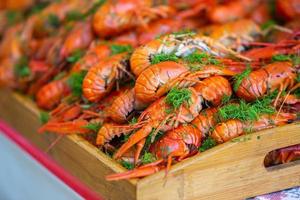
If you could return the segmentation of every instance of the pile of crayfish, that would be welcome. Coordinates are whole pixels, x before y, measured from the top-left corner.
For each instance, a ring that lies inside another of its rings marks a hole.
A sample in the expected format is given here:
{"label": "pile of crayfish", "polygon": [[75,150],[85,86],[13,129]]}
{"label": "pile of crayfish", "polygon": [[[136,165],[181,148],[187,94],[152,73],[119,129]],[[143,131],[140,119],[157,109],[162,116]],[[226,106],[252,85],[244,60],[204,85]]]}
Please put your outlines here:
{"label": "pile of crayfish", "polygon": [[[207,0],[175,1],[93,0],[89,1],[75,0],[64,0],[39,4],[32,0],[24,0],[11,6],[6,0],[0,7],[0,26],[0,86],[17,90],[32,97],[42,110],[41,119],[43,124],[38,131],[56,133],[62,136],[69,134],[80,134],[130,171],[124,173],[108,175],[106,180],[116,180],[143,177],[164,169],[167,173],[172,165],[228,141],[238,141],[250,133],[299,121],[300,107],[300,12],[295,1],[240,0],[228,1]],[[300,158],[300,149],[298,144],[277,151],[271,163],[275,164],[289,162]]]}

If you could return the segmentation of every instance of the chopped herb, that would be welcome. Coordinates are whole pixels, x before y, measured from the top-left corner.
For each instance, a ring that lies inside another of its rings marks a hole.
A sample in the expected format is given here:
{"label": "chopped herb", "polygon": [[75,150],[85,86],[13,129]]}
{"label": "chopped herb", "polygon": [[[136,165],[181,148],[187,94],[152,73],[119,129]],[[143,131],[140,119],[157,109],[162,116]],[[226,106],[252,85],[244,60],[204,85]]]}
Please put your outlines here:
{"label": "chopped herb", "polygon": [[262,136],[257,136],[258,141],[261,137]]}
{"label": "chopped herb", "polygon": [[148,164],[153,162],[156,161],[156,157],[151,153],[147,152],[141,157],[141,160],[142,164]]}
{"label": "chopped herb", "polygon": [[229,104],[224,106],[219,109],[217,114],[219,118],[223,121],[225,121],[231,119],[238,119],[242,121],[254,121],[258,119],[261,114],[271,114],[275,113],[275,109],[271,106],[272,98],[273,100],[274,96],[273,94],[260,99],[256,100],[252,103],[246,103],[246,102],[242,100],[240,100],[239,104]]}
{"label": "chopped herb", "polygon": [[166,98],[166,102],[171,105],[174,109],[178,109],[184,102],[190,103],[191,99],[192,92],[188,89],[184,88],[182,89],[172,88],[168,94],[167,94]]}
{"label": "chopped herb", "polygon": [[276,22],[272,20],[270,20],[266,22],[261,25],[261,29],[264,30],[266,30],[270,28],[275,25],[276,25]]}
{"label": "chopped herb", "polygon": [[92,6],[84,15],[86,17],[87,17],[94,14],[98,9],[99,7],[103,5],[106,1],[107,0],[97,0]]}
{"label": "chopped herb", "polygon": [[98,132],[101,127],[101,124],[99,123],[90,123],[88,124],[82,128],[85,128],[91,130],[95,132]]}
{"label": "chopped herb", "polygon": [[129,124],[136,124],[138,120],[136,117],[134,117],[130,120]]}
{"label": "chopped herb", "polygon": [[87,72],[88,71],[82,71],[79,73],[72,73],[71,75],[67,81],[67,82],[70,87],[72,91],[73,96],[80,97],[82,94],[82,86],[83,80]]}
{"label": "chopped herb", "polygon": [[223,104],[227,104],[231,98],[231,96],[227,95],[223,95],[221,103]]}
{"label": "chopped herb", "polygon": [[161,54],[156,54],[152,57],[151,62],[151,64],[155,64],[165,61],[172,61],[176,62],[180,59],[173,53],[169,54],[159,53]]}
{"label": "chopped herb", "polygon": [[14,70],[15,74],[19,77],[23,77],[21,78],[29,76],[31,73],[30,69],[28,65],[28,61],[27,57],[24,56],[20,58],[14,67]]}
{"label": "chopped herb", "polygon": [[123,137],[122,142],[124,142],[124,143],[128,141],[129,137],[133,134],[131,133],[127,134],[124,134]]}
{"label": "chopped herb", "polygon": [[153,128],[150,134],[147,136],[144,147],[143,149],[146,150],[148,150],[150,146],[152,143],[157,141],[163,134],[163,132],[159,131],[156,135],[153,141],[153,135],[156,129]]}
{"label": "chopped herb", "polygon": [[278,61],[291,61],[291,57],[288,55],[279,54],[277,55],[272,56],[272,61],[275,61],[273,62]]}
{"label": "chopped herb", "polygon": [[11,10],[7,11],[5,12],[7,13],[5,13],[8,25],[13,25],[21,21],[22,19],[22,14],[19,12]]}
{"label": "chopped herb", "polygon": [[197,63],[205,65],[216,65],[220,64],[220,61],[219,61],[212,56],[202,52],[202,53],[195,52],[191,54],[186,56],[182,59],[185,59],[183,60],[189,63]]}
{"label": "chopped herb", "polygon": [[40,113],[40,122],[43,124],[47,123],[49,121],[50,117],[48,112],[42,111]]}
{"label": "chopped herb", "polygon": [[208,55],[205,53],[193,53],[189,55],[188,55],[183,58],[184,60],[190,63],[202,63],[202,62],[204,58],[208,58]]}
{"label": "chopped herb", "polygon": [[111,55],[115,55],[121,53],[127,52],[131,52],[133,49],[131,45],[121,45],[113,44],[110,46],[111,50]]}
{"label": "chopped herb", "polygon": [[180,31],[174,32],[173,31],[172,35],[179,36],[184,36],[182,35],[187,36],[192,36],[196,34],[194,31],[187,29],[185,29]]}
{"label": "chopped herb", "polygon": [[242,136],[238,138],[234,138],[230,141],[233,142],[235,143],[236,142],[245,142],[249,140],[251,140],[251,136],[249,135],[246,135]]}
{"label": "chopped herb", "polygon": [[66,74],[66,72],[64,71],[62,72],[61,72],[54,77],[53,79],[55,80],[59,80],[63,78]]}
{"label": "chopped herb", "polygon": [[233,77],[235,82],[233,87],[234,91],[237,91],[240,85],[244,79],[245,78],[249,76],[252,70],[251,67],[248,66],[242,73],[238,74]]}
{"label": "chopped herb", "polygon": [[74,51],[69,57],[68,56],[66,60],[70,63],[75,63],[80,60],[80,59],[84,54],[85,53],[81,50],[78,50]]}
{"label": "chopped herb", "polygon": [[297,66],[295,65],[300,65],[300,56],[296,55],[295,55],[291,56],[291,57],[293,64],[293,65]]}
{"label": "chopped herb", "polygon": [[189,64],[188,66],[191,72],[195,72],[201,70],[203,66],[199,64]]}
{"label": "chopped herb", "polygon": [[69,11],[66,15],[66,20],[69,21],[76,21],[84,19],[84,16],[80,11],[76,10],[73,10]]}
{"label": "chopped herb", "polygon": [[120,163],[123,167],[129,170],[135,169],[134,168],[134,164],[127,161],[122,160]]}
{"label": "chopped herb", "polygon": [[40,12],[49,5],[49,2],[39,2],[41,3],[37,3],[30,9],[28,14],[29,16],[32,15],[36,14]]}
{"label": "chopped herb", "polygon": [[203,152],[215,146],[216,146],[216,142],[213,138],[209,137],[207,137],[203,142],[199,149],[200,152]]}
{"label": "chopped herb", "polygon": [[52,13],[48,15],[47,20],[48,24],[54,28],[58,28],[60,25],[60,20],[57,15],[56,15]]}

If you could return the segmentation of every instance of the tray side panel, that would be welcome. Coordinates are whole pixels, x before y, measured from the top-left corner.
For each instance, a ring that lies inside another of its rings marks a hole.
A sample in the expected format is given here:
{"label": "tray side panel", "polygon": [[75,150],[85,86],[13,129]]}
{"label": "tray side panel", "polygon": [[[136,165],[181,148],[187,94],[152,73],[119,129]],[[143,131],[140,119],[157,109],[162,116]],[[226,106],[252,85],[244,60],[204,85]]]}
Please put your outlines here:
{"label": "tray side panel", "polygon": [[164,178],[164,171],[143,179],[138,183],[137,196],[138,199],[163,199],[170,198],[175,200],[180,199],[244,199],[249,197],[272,192],[300,185],[300,161],[285,164],[266,169],[263,164],[265,155],[270,151],[275,149],[300,143],[300,124],[292,124],[255,133],[250,135],[251,139],[244,142],[231,142],[218,146],[199,155],[188,159],[172,167],[167,179]]}
{"label": "tray side panel", "polygon": [[[123,171],[119,166],[96,148],[90,144],[81,137],[76,135],[65,136],[52,148],[48,154],[53,159],[65,169],[96,192],[106,199],[136,199],[136,187],[134,182],[123,181],[117,182],[107,182],[105,179],[105,175],[113,173]],[[48,147],[50,143],[56,139],[58,135],[52,134],[38,134],[36,131],[40,125],[38,114],[38,111],[31,102],[21,96],[8,91],[0,90],[0,117],[1,118],[13,127],[36,146],[43,151]]]}

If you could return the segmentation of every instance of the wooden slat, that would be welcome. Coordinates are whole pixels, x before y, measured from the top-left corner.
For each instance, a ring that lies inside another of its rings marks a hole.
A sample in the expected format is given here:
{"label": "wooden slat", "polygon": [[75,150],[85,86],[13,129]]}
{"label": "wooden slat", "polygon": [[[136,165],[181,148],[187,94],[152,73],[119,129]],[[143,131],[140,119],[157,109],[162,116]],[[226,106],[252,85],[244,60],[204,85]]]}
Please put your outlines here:
{"label": "wooden slat", "polygon": [[[136,181],[105,182],[105,176],[112,173],[125,171],[123,168],[81,137],[76,135],[70,135],[62,138],[49,153],[52,158],[69,172],[106,199],[135,199],[136,193]],[[40,125],[38,116],[39,112],[33,103],[20,95],[8,91],[0,90],[0,118],[4,119],[7,122],[36,146],[44,151],[57,136],[54,134],[37,134],[37,129]]]}
{"label": "wooden slat", "polygon": [[250,140],[243,142],[229,142],[218,146],[199,155],[184,161],[174,166],[171,170],[167,179],[164,179],[164,171],[145,178],[138,182],[137,191],[137,198],[145,200],[164,199],[168,198],[173,200],[182,199],[241,199],[284,189],[300,185],[300,168],[299,161],[277,166],[267,169],[263,165],[264,159],[267,153],[278,148],[284,147],[300,143],[300,124],[293,124],[267,130],[252,134]]}

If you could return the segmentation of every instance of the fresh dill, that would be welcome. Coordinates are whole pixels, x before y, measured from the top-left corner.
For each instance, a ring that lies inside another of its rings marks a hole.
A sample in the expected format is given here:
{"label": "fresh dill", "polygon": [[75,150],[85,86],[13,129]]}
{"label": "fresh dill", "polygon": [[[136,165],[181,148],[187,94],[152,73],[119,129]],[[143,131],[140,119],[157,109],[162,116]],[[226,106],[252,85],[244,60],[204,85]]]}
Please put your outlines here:
{"label": "fresh dill", "polygon": [[7,24],[10,25],[10,26],[15,24],[21,21],[22,19],[22,14],[19,12],[11,10],[9,10],[5,12],[5,16],[7,21]]}
{"label": "fresh dill", "polygon": [[19,77],[23,78],[29,76],[31,73],[31,71],[29,67],[28,58],[24,56],[22,57],[21,57],[15,65],[14,68],[14,73],[15,73],[17,77]]}
{"label": "fresh dill", "polygon": [[139,120],[135,117],[133,117],[129,122],[129,124],[136,124],[138,121]]}
{"label": "fresh dill", "polygon": [[44,111],[41,111],[40,113],[40,117],[39,118],[41,123],[44,124],[48,122],[50,118],[49,113]]}
{"label": "fresh dill", "polygon": [[183,36],[181,35],[188,36],[192,36],[196,34],[195,32],[189,29],[186,29],[178,31],[171,33],[171,34],[175,36]]}
{"label": "fresh dill", "polygon": [[165,61],[172,61],[176,62],[180,59],[173,53],[169,54],[162,53],[157,54],[153,55],[153,57],[151,59],[151,64],[155,64]]}
{"label": "fresh dill", "polygon": [[56,15],[52,13],[50,13],[47,18],[47,25],[48,23],[51,27],[56,28],[58,28],[59,27],[61,23],[59,17]]}
{"label": "fresh dill", "polygon": [[223,105],[228,103],[230,101],[231,97],[231,95],[228,95],[224,94],[222,98],[221,102]]}
{"label": "fresh dill", "polygon": [[82,71],[78,73],[77,72],[70,74],[72,75],[68,78],[67,82],[71,89],[72,93],[72,95],[76,97],[80,97],[82,94],[82,86],[83,80],[85,76],[87,73],[87,71]]}
{"label": "fresh dill", "polygon": [[201,146],[199,147],[199,151],[202,152],[203,152],[215,146],[216,146],[216,142],[213,138],[209,137],[207,137],[203,142]]}
{"label": "fresh dill", "polygon": [[249,66],[247,66],[247,67],[242,73],[238,74],[233,77],[234,79],[234,83],[233,87],[234,91],[237,91],[240,85],[245,78],[249,76],[252,71],[251,67]]}
{"label": "fresh dill", "polygon": [[170,105],[175,109],[178,109],[183,103],[187,103],[190,104],[192,92],[188,89],[186,88],[180,89],[176,88],[172,88],[168,94],[167,94],[166,98],[166,102]]}
{"label": "fresh dill", "polygon": [[62,72],[61,72],[54,77],[53,80],[59,80],[63,78],[66,74],[66,72],[64,71]]}
{"label": "fresh dill", "polygon": [[274,20],[270,20],[266,22],[261,25],[261,29],[263,30],[267,30],[271,28],[272,26],[276,25],[276,22]]}
{"label": "fresh dill", "polygon": [[74,51],[70,56],[68,56],[66,60],[70,63],[75,63],[80,60],[83,55],[84,55],[84,51],[80,50],[78,50]]}
{"label": "fresh dill", "polygon": [[76,21],[84,19],[84,13],[83,15],[80,11],[76,10],[70,10],[72,11],[67,12],[66,16],[66,20],[69,21]]}
{"label": "fresh dill", "polygon": [[85,126],[82,127],[85,128],[95,132],[98,132],[101,127],[101,124],[99,123],[89,123]]}
{"label": "fresh dill", "polygon": [[272,60],[273,62],[278,61],[291,61],[292,60],[290,56],[289,55],[277,54],[279,55],[274,55],[272,56]]}
{"label": "fresh dill", "polygon": [[156,161],[156,157],[151,153],[149,152],[145,152],[143,156],[141,158],[141,163],[144,164],[148,164],[153,162]]}
{"label": "fresh dill", "polygon": [[126,45],[112,44],[110,47],[111,51],[111,55],[114,55],[126,52],[131,52],[133,49],[131,45]]}
{"label": "fresh dill", "polygon": [[238,119],[242,121],[254,121],[258,119],[261,114],[271,114],[275,113],[275,109],[271,106],[272,100],[274,99],[274,95],[272,94],[260,99],[258,99],[251,103],[246,103],[245,101],[241,100],[240,100],[239,104],[228,104],[224,106],[219,109],[217,114],[219,118],[223,121],[225,121],[231,119]]}
{"label": "fresh dill", "polygon": [[221,63],[216,58],[203,52],[199,53],[200,52],[195,52],[191,54],[184,57],[183,56],[183,60],[189,63],[193,63],[194,64],[196,63],[206,65],[218,65]]}
{"label": "fresh dill", "polygon": [[123,167],[129,170],[135,169],[134,168],[134,164],[127,161],[122,160],[120,163]]}

